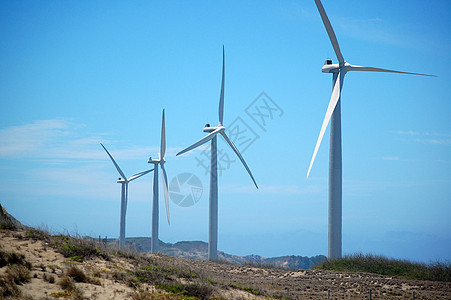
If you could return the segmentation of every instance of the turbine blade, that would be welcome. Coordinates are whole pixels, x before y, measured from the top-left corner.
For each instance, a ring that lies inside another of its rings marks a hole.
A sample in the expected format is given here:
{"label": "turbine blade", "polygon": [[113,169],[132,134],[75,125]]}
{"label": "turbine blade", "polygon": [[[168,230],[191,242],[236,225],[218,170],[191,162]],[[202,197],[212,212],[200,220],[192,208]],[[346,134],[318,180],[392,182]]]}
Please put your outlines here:
{"label": "turbine blade", "polygon": [[123,179],[127,180],[127,178],[120,168],[119,166],[111,155],[102,143],[101,144],[101,145],[104,149],[112,161],[116,168],[119,173]]}
{"label": "turbine blade", "polygon": [[212,132],[192,145],[177,153],[176,156],[177,156],[193,149],[207,142],[213,138],[219,131],[220,129],[218,128]]}
{"label": "turbine blade", "polygon": [[244,159],[238,150],[233,143],[223,131],[222,130],[221,134],[236,154],[241,161],[244,166],[249,174],[257,189],[258,189],[257,183],[256,182],[251,172]]}
{"label": "turbine blade", "polygon": [[350,66],[350,71],[367,71],[380,72],[397,73],[402,74],[419,75],[424,76],[437,77],[436,75],[432,75],[419,73],[406,72],[393,70],[378,68],[372,67],[368,67],[353,65]]}
{"label": "turbine blade", "polygon": [[326,113],[320,132],[314,151],[313,156],[311,160],[307,175],[307,179],[308,178],[315,159],[320,145],[325,132],[332,115],[340,97],[341,87],[341,82],[342,78],[340,77],[343,76],[341,71],[337,77],[333,90],[331,98]]}
{"label": "turbine blade", "polygon": [[168,190],[167,176],[166,172],[164,168],[164,163],[160,163],[161,167],[162,177],[163,181],[163,185],[165,200],[167,216],[168,224],[170,224],[169,209]]}
{"label": "turbine blade", "polygon": [[223,60],[222,75],[221,90],[220,94],[219,111],[219,124],[220,126],[223,124],[223,120],[224,102],[224,90],[225,72],[225,54],[224,45],[223,48]]}
{"label": "turbine blade", "polygon": [[322,4],[320,0],[315,0],[315,2],[321,16],[322,20],[327,32],[337,57],[340,64],[341,65],[344,63],[344,59],[341,53],[337,39],[333,29],[326,13]]}
{"label": "turbine blade", "polygon": [[136,174],[132,176],[128,179],[128,183],[129,182],[140,177],[145,175],[152,171],[154,171],[154,169],[149,170],[145,171],[144,171]]}
{"label": "turbine blade", "polygon": [[166,147],[165,127],[165,112],[163,108],[162,121],[161,137],[160,154],[160,159],[163,159],[164,155],[165,155]]}

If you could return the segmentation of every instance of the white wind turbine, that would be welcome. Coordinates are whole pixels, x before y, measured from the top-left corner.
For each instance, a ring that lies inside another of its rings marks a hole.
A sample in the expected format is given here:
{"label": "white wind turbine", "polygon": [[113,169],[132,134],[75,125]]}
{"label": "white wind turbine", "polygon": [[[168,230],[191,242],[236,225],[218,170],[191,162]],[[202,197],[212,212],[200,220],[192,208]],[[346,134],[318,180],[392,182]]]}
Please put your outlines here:
{"label": "white wind turbine", "polygon": [[112,156],[108,151],[102,143],[101,145],[108,155],[112,161],[117,170],[121,177],[117,182],[122,184],[121,199],[121,203],[120,226],[120,237],[119,239],[120,243],[120,247],[124,247],[125,243],[125,232],[126,214],[128,198],[128,183],[152,171],[154,169],[141,172],[134,175],[129,178],[127,178],[116,162]]}
{"label": "white wind turbine", "polygon": [[158,171],[158,167],[160,164],[162,174],[164,193],[166,205],[167,218],[168,224],[170,223],[169,214],[168,190],[167,175],[164,166],[165,161],[164,157],[166,149],[165,126],[165,114],[163,108],[162,119],[161,140],[159,158],[157,159],[152,159],[150,156],[148,162],[154,164],[154,171],[153,195],[152,218],[152,225],[151,248],[151,253],[157,253],[159,250],[159,240],[158,236],[159,228],[159,194]]}
{"label": "white wind turbine", "polygon": [[203,130],[204,132],[208,132],[209,134],[197,142],[181,151],[177,155],[187,152],[211,140],[211,156],[210,179],[209,210],[209,231],[208,254],[208,260],[212,261],[218,259],[217,249],[218,231],[218,189],[217,166],[217,134],[220,134],[234,151],[244,166],[255,185],[258,188],[255,180],[250,170],[239,151],[225,133],[225,128],[223,125],[224,97],[225,64],[225,59],[224,46],[223,47],[223,58],[222,79],[219,106],[219,123],[217,127],[212,127],[208,123]]}
{"label": "white wind turbine", "polygon": [[341,53],[336,36],[320,0],[315,0],[316,4],[338,60],[339,64],[332,64],[332,60],[326,60],[325,64],[322,68],[322,73],[333,73],[333,91],[314,151],[307,174],[308,178],[324,134],[328,124],[331,120],[330,136],[329,175],[329,206],[328,229],[328,258],[339,258],[342,254],[342,161],[341,138],[341,114],[340,95],[344,77],[347,72],[352,71],[364,71],[383,72],[430,76],[434,76],[425,74],[397,71],[385,69],[352,65],[346,62]]}

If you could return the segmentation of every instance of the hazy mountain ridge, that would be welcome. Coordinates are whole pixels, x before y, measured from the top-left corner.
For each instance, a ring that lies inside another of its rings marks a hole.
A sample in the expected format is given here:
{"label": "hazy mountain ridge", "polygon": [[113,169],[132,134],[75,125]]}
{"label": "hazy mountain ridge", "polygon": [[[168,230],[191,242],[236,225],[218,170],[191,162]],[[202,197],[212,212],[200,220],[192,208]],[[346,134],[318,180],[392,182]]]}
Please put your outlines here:
{"label": "hazy mountain ridge", "polygon": [[[218,255],[220,260],[240,265],[247,264],[259,264],[284,268],[289,269],[312,269],[314,265],[326,259],[325,255],[319,255],[310,257],[304,256],[293,256],[295,255],[268,258],[255,254],[244,256],[240,256],[229,254],[218,250]],[[175,243],[166,243],[160,240],[160,252],[164,254],[176,257],[199,260],[207,260],[208,243],[201,241],[183,241]],[[137,237],[135,238],[126,238],[126,245],[135,248],[140,252],[150,252],[150,238],[146,237]],[[117,239],[108,239],[106,242],[111,243],[117,242]]]}

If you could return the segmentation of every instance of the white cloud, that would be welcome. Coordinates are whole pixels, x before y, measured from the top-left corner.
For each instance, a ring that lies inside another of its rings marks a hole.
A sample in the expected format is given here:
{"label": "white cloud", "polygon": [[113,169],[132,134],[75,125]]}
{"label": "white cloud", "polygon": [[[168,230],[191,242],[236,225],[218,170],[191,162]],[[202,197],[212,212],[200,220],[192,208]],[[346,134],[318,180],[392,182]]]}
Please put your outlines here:
{"label": "white cloud", "polygon": [[[119,160],[148,158],[149,154],[158,155],[160,150],[158,146],[131,146],[127,148],[116,149],[114,145],[114,142],[107,138],[107,134],[94,134],[89,132],[85,124],[79,124],[63,119],[53,119],[49,120],[40,120],[27,124],[5,128],[0,130],[0,158],[7,159],[32,159],[51,164],[59,164],[74,160],[81,162],[96,160],[103,160],[108,159],[99,143],[103,143],[115,158]],[[167,148],[166,157],[176,156],[175,154],[180,148]]]}
{"label": "white cloud", "polygon": [[415,142],[425,144],[443,145],[451,145],[451,139],[414,139]]}
{"label": "white cloud", "polygon": [[56,119],[52,120],[42,120],[32,123],[19,126],[13,126],[0,130],[0,156],[4,157],[31,156],[51,142],[52,140],[56,140],[66,135],[69,124],[67,121]]}
{"label": "white cloud", "polygon": [[413,141],[417,143],[435,145],[451,145],[451,134],[434,132],[426,132],[406,131],[397,131],[395,132],[399,135],[407,136],[411,136]]}

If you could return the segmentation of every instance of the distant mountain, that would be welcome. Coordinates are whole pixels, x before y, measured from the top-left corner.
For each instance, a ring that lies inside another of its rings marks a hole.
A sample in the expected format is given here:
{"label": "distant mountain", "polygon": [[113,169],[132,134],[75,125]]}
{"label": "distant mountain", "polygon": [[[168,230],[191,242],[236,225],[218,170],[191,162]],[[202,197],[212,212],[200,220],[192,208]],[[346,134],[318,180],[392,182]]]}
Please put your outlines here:
{"label": "distant mountain", "polygon": [[[325,255],[319,255],[311,257],[297,256],[285,256],[268,258],[257,255],[239,256],[228,254],[219,250],[218,255],[220,260],[241,265],[245,264],[266,265],[289,269],[312,269],[314,265],[326,259]],[[208,243],[200,241],[183,241],[172,244],[160,241],[160,252],[164,254],[176,257],[199,260],[207,260]],[[140,252],[150,252],[150,238],[144,237],[138,237],[134,238],[126,238],[126,245],[136,248]],[[117,239],[107,239],[107,243],[117,243]]]}

